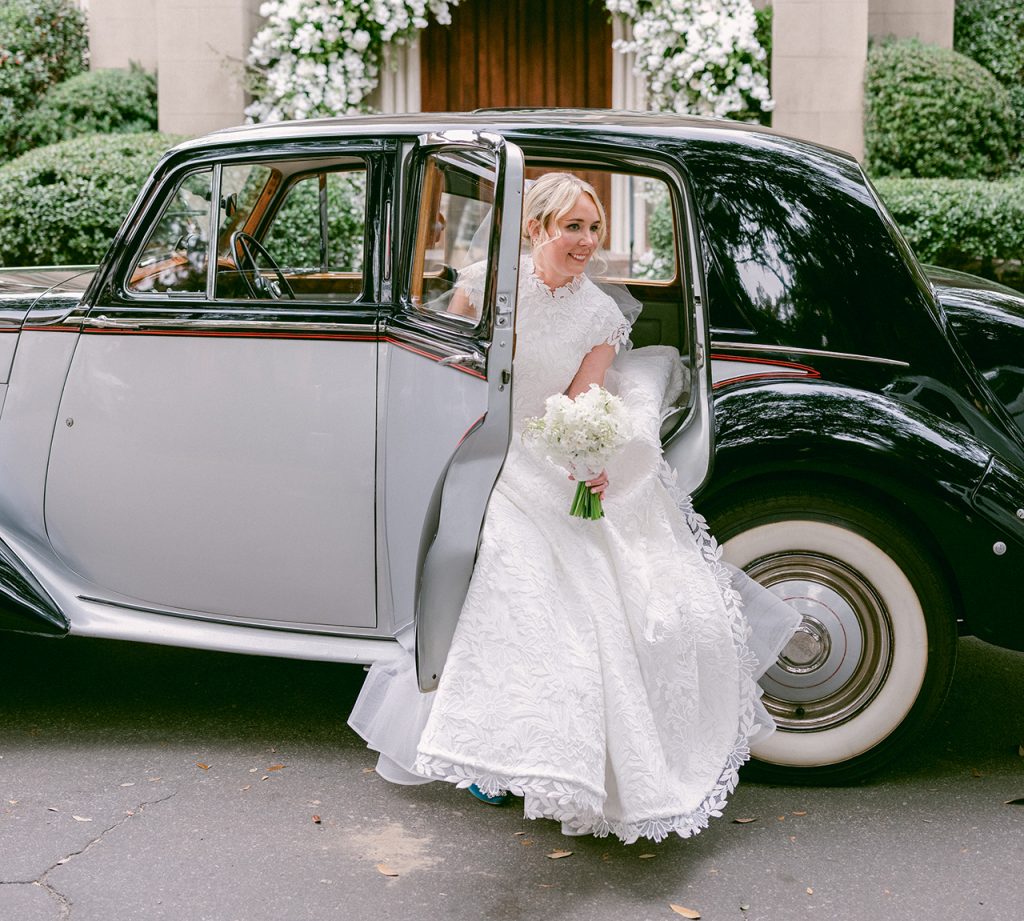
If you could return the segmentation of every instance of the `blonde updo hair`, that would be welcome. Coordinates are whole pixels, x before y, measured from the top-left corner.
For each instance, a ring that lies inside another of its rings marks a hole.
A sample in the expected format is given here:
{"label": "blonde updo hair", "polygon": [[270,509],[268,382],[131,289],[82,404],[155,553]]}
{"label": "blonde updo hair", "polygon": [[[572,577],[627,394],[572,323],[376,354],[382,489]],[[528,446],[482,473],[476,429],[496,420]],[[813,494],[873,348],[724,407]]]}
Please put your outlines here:
{"label": "blonde updo hair", "polygon": [[[607,223],[605,209],[593,186],[574,174],[562,172],[546,173],[533,182],[526,192],[524,200],[522,232],[523,241],[533,243],[535,248],[541,246],[560,235],[556,223],[571,210],[581,194],[587,194],[593,200],[600,218],[599,247],[603,246],[607,231]],[[537,221],[540,229],[536,242],[528,229],[531,221]],[[556,228],[556,234],[549,233],[549,225]]]}

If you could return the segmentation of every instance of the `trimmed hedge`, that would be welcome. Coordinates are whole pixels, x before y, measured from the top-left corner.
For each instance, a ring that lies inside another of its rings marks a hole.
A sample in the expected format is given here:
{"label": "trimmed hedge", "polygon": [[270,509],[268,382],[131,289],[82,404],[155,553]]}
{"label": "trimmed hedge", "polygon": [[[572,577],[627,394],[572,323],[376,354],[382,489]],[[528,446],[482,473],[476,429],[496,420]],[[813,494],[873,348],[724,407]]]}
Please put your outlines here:
{"label": "trimmed hedge", "polygon": [[981,65],[956,52],[908,40],[874,46],[869,53],[865,89],[865,164],[872,175],[962,178],[997,178],[1011,173],[1017,153],[1018,136],[1016,118],[1008,94],[994,76]]}
{"label": "trimmed hedge", "polygon": [[921,261],[972,272],[1020,287],[1024,279],[1021,274],[1021,261],[1024,257],[1024,177],[996,181],[971,180],[882,178],[874,181],[878,192]]}
{"label": "trimmed hedge", "polygon": [[161,155],[181,138],[154,133],[99,135],[77,138],[31,151],[0,167],[0,265],[94,264],[100,260],[144,182]]}
{"label": "trimmed hedge", "polygon": [[26,115],[22,128],[22,150],[43,146],[86,134],[107,133],[136,133],[157,130],[157,86],[155,76],[134,65],[130,70],[101,70],[82,73],[52,87],[37,107]]}
{"label": "trimmed hedge", "polygon": [[954,47],[956,51],[969,57],[988,69],[1008,90],[1018,121],[1018,131],[1024,137],[1024,20],[1020,0],[957,0],[955,7],[954,30]]}
{"label": "trimmed hedge", "polygon": [[82,72],[86,67],[88,52],[86,19],[81,10],[69,0],[1,0],[0,5],[0,163],[8,158],[17,150],[23,116],[49,87]]}

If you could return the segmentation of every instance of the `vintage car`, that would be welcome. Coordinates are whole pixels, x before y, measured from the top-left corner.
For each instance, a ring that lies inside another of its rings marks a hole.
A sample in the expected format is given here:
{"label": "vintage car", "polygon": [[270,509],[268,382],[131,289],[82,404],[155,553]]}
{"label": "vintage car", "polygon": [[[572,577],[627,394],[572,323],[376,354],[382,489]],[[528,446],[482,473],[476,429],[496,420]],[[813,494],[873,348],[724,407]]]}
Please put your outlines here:
{"label": "vintage car", "polygon": [[[1024,299],[984,280],[920,266],[856,161],[848,155],[734,122],[599,111],[487,111],[470,114],[360,117],[237,128],[182,144],[165,154],[96,269],[6,270],[0,319],[0,624],[11,629],[355,663],[391,656],[414,623],[421,685],[435,685],[470,576],[487,500],[508,448],[523,182],[551,168],[585,173],[608,203],[610,238],[601,276],[642,303],[633,331],[634,357],[649,345],[676,349],[685,386],[664,418],[664,451],[734,562],[801,610],[804,624],[762,683],[781,730],[754,750],[763,773],[776,779],[848,783],[891,759],[938,712],[953,672],[958,632],[1024,650],[1024,620],[1014,576],[1024,557]],[[485,309],[475,320],[447,311],[448,292],[462,267],[487,259]]]}

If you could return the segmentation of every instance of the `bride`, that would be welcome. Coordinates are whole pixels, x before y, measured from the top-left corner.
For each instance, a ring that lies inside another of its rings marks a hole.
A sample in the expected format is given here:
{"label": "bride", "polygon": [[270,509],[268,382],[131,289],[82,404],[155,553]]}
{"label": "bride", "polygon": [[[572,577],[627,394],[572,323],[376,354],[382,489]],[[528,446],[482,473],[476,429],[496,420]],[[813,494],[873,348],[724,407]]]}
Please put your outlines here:
{"label": "bride", "polygon": [[[566,834],[615,835],[625,842],[696,834],[719,814],[756,737],[775,729],[756,684],[799,624],[799,615],[738,573],[727,572],[701,519],[674,486],[674,475],[662,457],[659,433],[664,397],[678,376],[678,354],[657,347],[615,357],[629,335],[629,326],[614,300],[584,274],[606,235],[605,210],[592,186],[573,174],[550,173],[535,181],[525,196],[523,234],[532,249],[521,265],[514,360],[513,434],[506,462],[490,499],[474,574],[436,693],[419,694],[411,654],[372,667],[349,722],[380,754],[378,773],[400,784],[447,779],[488,802],[501,803],[510,794],[523,797],[525,816],[558,820]],[[569,516],[575,483],[522,436],[526,419],[544,414],[544,399],[559,392],[574,398],[594,384],[616,390],[628,408],[634,436],[588,487],[603,497],[605,517],[595,522]],[[461,272],[449,310],[473,316],[482,303],[483,267],[477,264]]]}

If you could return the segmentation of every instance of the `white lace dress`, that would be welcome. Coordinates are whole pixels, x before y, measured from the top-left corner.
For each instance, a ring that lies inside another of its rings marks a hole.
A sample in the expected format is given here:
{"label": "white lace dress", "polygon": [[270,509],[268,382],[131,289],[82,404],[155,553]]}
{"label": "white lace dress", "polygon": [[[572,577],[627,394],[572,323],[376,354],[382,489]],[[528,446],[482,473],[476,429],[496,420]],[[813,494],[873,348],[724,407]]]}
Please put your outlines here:
{"label": "white lace dress", "polygon": [[[593,522],[568,515],[576,484],[521,436],[524,419],[543,414],[546,396],[565,391],[587,353],[599,343],[622,344],[630,331],[615,303],[584,276],[553,292],[537,279],[526,260],[518,303],[513,400],[514,429],[509,454],[489,504],[474,574],[436,695],[418,694],[411,654],[373,667],[349,722],[382,754],[378,771],[397,782],[437,779],[523,796],[526,817],[560,820],[566,833],[614,834],[624,841],[697,833],[722,809],[755,734],[774,728],[760,701],[756,678],[775,658],[800,620],[796,613],[748,581],[740,586],[759,595],[760,621],[755,656],[735,580],[718,561],[718,549],[686,498],[678,494],[661,455],[659,432],[663,400],[678,377],[678,354],[667,348],[642,349],[619,356],[607,382],[626,402],[637,435],[610,465],[604,518]],[[475,274],[466,271],[458,283],[478,299]]]}

